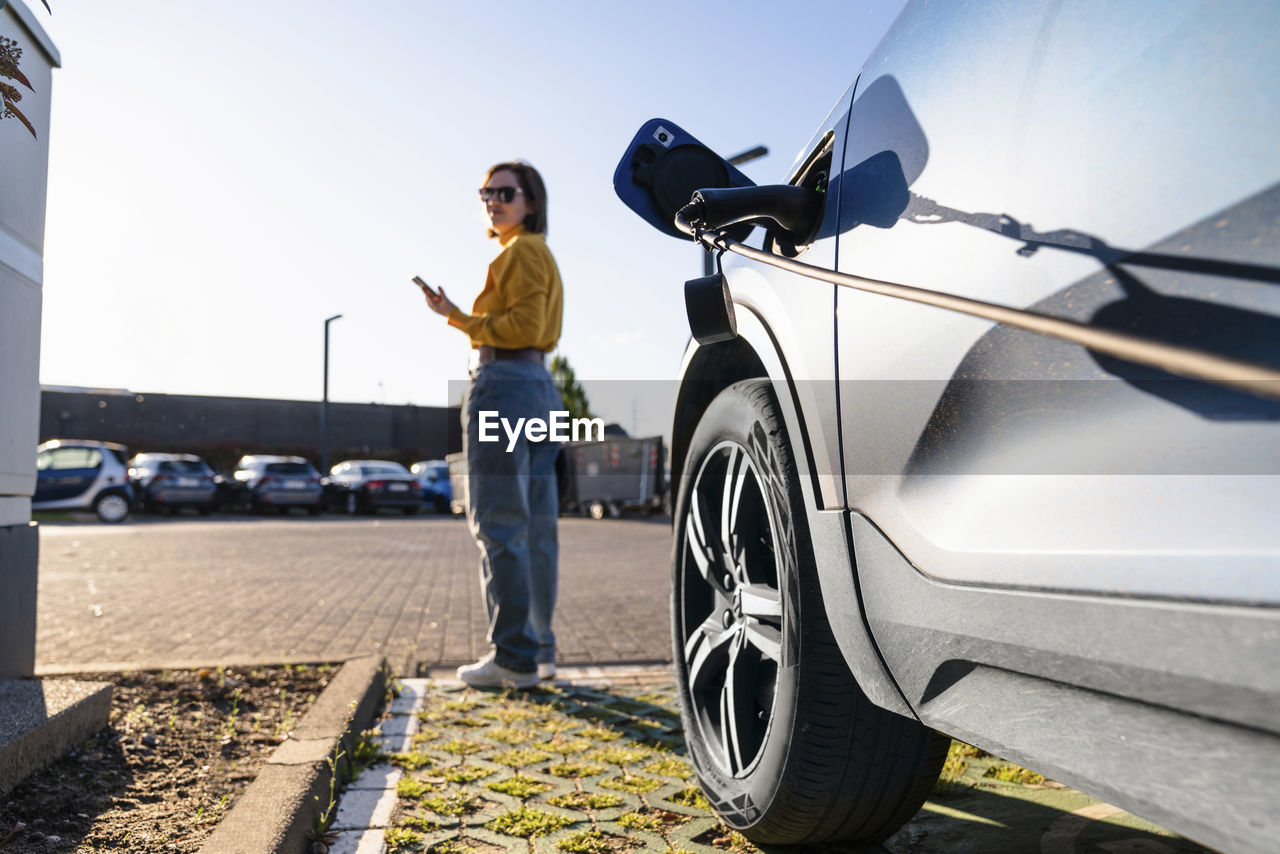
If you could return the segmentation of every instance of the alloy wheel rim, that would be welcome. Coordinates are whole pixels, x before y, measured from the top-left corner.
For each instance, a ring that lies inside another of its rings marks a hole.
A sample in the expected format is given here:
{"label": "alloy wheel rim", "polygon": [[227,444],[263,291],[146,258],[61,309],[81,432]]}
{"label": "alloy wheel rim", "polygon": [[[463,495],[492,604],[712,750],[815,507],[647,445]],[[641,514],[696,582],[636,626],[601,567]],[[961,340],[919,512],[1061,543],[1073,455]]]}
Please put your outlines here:
{"label": "alloy wheel rim", "polygon": [[758,763],[773,717],[777,693],[777,673],[782,660],[783,614],[776,558],[776,527],[755,465],[741,444],[725,441],[714,447],[702,462],[687,503],[680,583],[681,642],[692,715],[715,762],[735,777],[745,776]]}
{"label": "alloy wheel rim", "polygon": [[128,503],[121,495],[108,495],[99,500],[98,514],[105,522],[118,522],[125,518],[128,512]]}

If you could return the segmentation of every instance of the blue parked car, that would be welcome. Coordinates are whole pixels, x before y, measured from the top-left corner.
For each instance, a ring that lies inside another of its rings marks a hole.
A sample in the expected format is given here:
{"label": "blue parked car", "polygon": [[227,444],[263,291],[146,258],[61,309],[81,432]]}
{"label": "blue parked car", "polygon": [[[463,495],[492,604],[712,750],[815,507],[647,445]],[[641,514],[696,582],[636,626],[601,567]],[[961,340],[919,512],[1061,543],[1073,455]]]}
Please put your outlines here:
{"label": "blue parked car", "polygon": [[416,476],[421,486],[423,504],[432,507],[439,514],[451,513],[452,490],[450,482],[448,462],[440,460],[414,462],[409,471]]}
{"label": "blue parked car", "polygon": [[124,445],[90,440],[52,440],[37,446],[37,488],[32,498],[32,509],[37,511],[60,510],[92,510],[102,522],[112,524],[125,521],[135,503],[128,472],[128,450]]}
{"label": "blue parked car", "polygon": [[[803,58],[772,44],[757,68],[718,68],[713,47],[688,63],[691,85],[720,110],[747,103],[767,130],[770,102],[720,97],[761,74],[794,76],[794,86],[848,86],[790,168],[760,187],[671,120],[648,121],[625,151],[614,179],[621,200],[662,232],[721,251],[723,272],[684,284],[693,339],[684,355],[672,429],[672,478],[677,487],[672,558],[673,655],[689,756],[710,802],[729,825],[762,845],[882,840],[912,816],[928,795],[954,736],[1226,852],[1275,853],[1280,835],[1280,154],[1280,9],[1273,0],[911,2],[864,65],[841,81],[805,79]],[[858,16],[833,3],[804,50],[840,52]],[[617,254],[646,253],[646,232]]]}

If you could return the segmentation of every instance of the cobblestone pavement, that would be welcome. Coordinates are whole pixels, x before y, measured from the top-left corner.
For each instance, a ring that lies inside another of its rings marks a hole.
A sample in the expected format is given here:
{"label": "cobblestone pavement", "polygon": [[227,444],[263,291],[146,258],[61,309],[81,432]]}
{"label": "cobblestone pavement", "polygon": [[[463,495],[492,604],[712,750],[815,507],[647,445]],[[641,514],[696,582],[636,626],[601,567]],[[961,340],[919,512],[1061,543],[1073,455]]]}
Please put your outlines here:
{"label": "cobblestone pavement", "polygon": [[[461,519],[424,517],[142,520],[117,526],[77,523],[41,524],[36,670],[42,673],[298,661],[331,661],[372,652],[384,654],[397,672],[410,676],[414,665],[445,666],[476,660],[485,650],[486,621],[478,581],[478,552]],[[667,588],[670,530],[667,520],[595,520],[561,519],[561,571],[556,626],[562,663],[669,661]]]}
{"label": "cobblestone pavement", "polygon": [[[564,669],[558,682],[529,692],[471,690],[450,679],[402,680],[400,694],[380,728],[380,745],[392,763],[372,766],[343,794],[332,827],[330,854],[382,851],[439,853],[447,851],[500,852],[658,852],[755,854],[762,851],[718,822],[695,782],[680,729],[674,689],[668,669],[612,668]],[[883,844],[806,846],[803,851],[869,854],[978,854],[1036,852],[1040,854],[1210,854],[1207,850],[1125,812],[964,745],[953,742],[951,759],[925,808]]]}

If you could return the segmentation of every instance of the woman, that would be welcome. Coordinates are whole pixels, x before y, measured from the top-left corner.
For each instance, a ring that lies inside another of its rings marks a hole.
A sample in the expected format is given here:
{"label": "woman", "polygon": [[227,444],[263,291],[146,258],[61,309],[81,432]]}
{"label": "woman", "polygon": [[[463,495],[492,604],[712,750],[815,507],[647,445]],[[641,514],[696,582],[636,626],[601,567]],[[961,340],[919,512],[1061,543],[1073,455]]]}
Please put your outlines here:
{"label": "woman", "polygon": [[477,413],[490,412],[514,425],[517,418],[547,418],[564,405],[545,365],[546,354],[555,348],[561,331],[562,286],[557,266],[544,240],[547,229],[547,198],[542,178],[532,166],[519,161],[496,164],[487,172],[480,194],[490,221],[489,237],[497,238],[502,249],[489,267],[486,282],[469,315],[463,312],[443,293],[424,289],[429,307],[467,335],[478,356],[462,414],[469,476],[468,522],[481,552],[481,581],[488,609],[490,653],[474,664],[458,668],[458,677],[469,685],[494,687],[506,684],[524,688],[555,675],[555,644],[551,623],[556,595],[558,551],[557,530],[558,498],[554,464],[558,446],[548,441],[530,442],[522,434],[510,451],[505,433],[498,442],[479,442]]}

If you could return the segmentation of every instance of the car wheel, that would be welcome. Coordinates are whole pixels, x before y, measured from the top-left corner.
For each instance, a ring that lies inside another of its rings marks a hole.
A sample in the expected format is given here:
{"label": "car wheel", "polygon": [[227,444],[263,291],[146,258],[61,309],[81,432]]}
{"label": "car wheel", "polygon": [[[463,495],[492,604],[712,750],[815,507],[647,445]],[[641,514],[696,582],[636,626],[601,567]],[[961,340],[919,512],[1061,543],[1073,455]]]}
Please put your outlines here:
{"label": "car wheel", "polygon": [[794,459],[769,381],[746,381],[727,388],[706,409],[691,441],[677,500],[672,575],[673,650],[686,740],[692,762],[709,800],[726,823],[757,843],[789,844],[882,839],[913,815],[927,796],[945,758],[948,739],[870,702],[854,681],[832,634],[818,585]]}
{"label": "car wheel", "polygon": [[130,506],[128,499],[122,494],[113,492],[101,495],[95,500],[94,511],[98,519],[103,523],[114,524],[121,522],[129,516]]}
{"label": "car wheel", "polygon": [[602,520],[606,514],[606,510],[605,505],[601,502],[597,501],[589,504],[587,511],[588,515],[593,519],[598,520]]}

